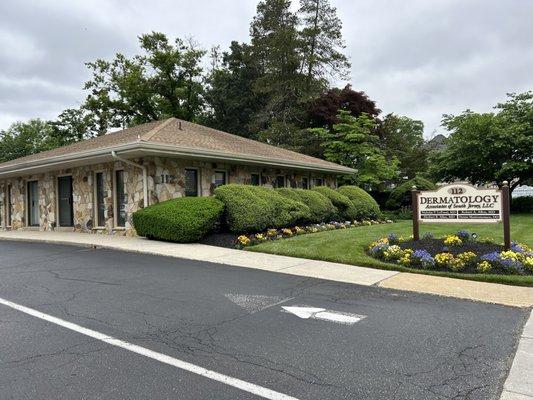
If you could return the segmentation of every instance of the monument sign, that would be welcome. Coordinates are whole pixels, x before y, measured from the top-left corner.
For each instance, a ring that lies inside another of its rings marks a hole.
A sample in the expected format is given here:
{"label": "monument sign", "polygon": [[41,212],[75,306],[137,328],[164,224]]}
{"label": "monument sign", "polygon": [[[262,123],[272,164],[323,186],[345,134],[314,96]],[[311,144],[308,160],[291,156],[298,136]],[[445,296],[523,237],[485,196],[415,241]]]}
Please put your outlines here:
{"label": "monument sign", "polygon": [[412,193],[413,219],[413,235],[415,240],[419,240],[419,223],[497,223],[503,221],[505,245],[507,249],[510,245],[509,210],[509,186],[505,181],[501,189],[478,188],[469,184],[461,183],[456,183],[442,186],[432,191],[418,191],[414,186]]}

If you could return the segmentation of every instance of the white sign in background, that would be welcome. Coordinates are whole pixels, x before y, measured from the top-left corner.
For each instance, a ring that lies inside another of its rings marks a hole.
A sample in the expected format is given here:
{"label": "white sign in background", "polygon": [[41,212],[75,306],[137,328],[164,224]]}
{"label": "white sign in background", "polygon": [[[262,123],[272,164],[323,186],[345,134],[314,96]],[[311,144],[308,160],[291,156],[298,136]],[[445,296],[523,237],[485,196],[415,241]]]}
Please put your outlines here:
{"label": "white sign in background", "polygon": [[420,222],[427,223],[442,223],[475,222],[492,223],[502,221],[502,192],[498,189],[493,189],[477,188],[471,185],[465,184],[453,184],[440,187],[434,191],[420,191],[417,196],[418,206],[418,218]]}

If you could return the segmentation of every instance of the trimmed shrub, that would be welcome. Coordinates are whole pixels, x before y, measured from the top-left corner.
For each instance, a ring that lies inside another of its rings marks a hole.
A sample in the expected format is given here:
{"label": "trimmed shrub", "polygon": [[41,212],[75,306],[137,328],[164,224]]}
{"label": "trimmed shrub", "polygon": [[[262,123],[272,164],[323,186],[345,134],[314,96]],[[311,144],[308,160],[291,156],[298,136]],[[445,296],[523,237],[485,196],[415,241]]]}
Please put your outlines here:
{"label": "trimmed shrub", "polygon": [[390,194],[389,198],[386,203],[386,207],[389,209],[398,209],[402,207],[411,207],[411,191],[413,186],[415,186],[420,190],[434,190],[438,187],[434,183],[424,178],[420,177],[416,177],[412,179],[407,181],[393,189]]}
{"label": "trimmed shrub", "polygon": [[222,202],[212,197],[185,197],[159,203],[137,211],[132,216],[133,224],[138,234],[148,238],[182,243],[191,242],[196,242],[206,235],[211,232],[220,220],[224,210],[224,206]]}
{"label": "trimmed shrub", "polygon": [[338,211],[334,219],[341,220],[352,220],[357,219],[357,209],[349,198],[341,193],[328,187],[324,186],[318,186],[311,189],[327,197],[337,209]]}
{"label": "trimmed shrub", "polygon": [[303,203],[310,209],[308,214],[303,222],[316,223],[331,221],[337,211],[336,207],[332,203],[327,197],[318,192],[314,191],[301,189],[280,188],[275,190],[281,195],[287,198]]}
{"label": "trimmed shrub", "polygon": [[380,217],[380,211],[379,206],[375,200],[364,190],[356,186],[343,186],[337,189],[337,191],[342,194],[349,198],[352,202],[355,208],[355,215],[354,219],[360,220],[369,219],[376,219]]}
{"label": "trimmed shrub", "polygon": [[512,198],[510,208],[511,206],[511,212],[516,213],[533,213],[533,196],[524,196],[520,197]]}
{"label": "trimmed shrub", "polygon": [[222,201],[226,208],[225,217],[225,221],[229,230],[235,233],[255,232],[259,232],[269,228],[279,228],[292,225],[299,221],[304,220],[309,213],[309,208],[303,203],[281,196],[278,192],[264,187],[247,185],[230,184],[221,186],[215,189],[215,197]]}

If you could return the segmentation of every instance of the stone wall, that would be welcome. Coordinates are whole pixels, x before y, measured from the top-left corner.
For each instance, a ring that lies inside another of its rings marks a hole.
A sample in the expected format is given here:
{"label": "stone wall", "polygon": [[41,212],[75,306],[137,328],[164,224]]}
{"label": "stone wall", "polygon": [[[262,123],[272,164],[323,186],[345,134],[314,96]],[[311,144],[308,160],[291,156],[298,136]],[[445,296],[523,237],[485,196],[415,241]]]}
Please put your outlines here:
{"label": "stone wall", "polygon": [[[7,204],[5,196],[9,183],[12,187],[12,223],[10,229],[23,229],[26,225],[26,181],[38,180],[40,230],[47,231],[55,229],[71,229],[76,231],[125,235],[136,235],[131,220],[131,215],[144,205],[143,190],[142,169],[117,161],[12,178],[0,181],[0,205],[2,227],[6,230]],[[335,175],[292,171],[293,170],[207,162],[192,160],[152,157],[147,157],[141,160],[131,160],[146,165],[148,172],[148,188],[150,204],[185,196],[185,168],[193,168],[198,170],[200,196],[212,196],[215,187],[214,178],[215,171],[225,171],[227,183],[251,184],[251,173],[260,174],[262,185],[269,187],[275,186],[276,177],[281,175],[286,177],[287,186],[301,187],[302,178],[307,176],[310,186],[315,178],[324,179],[324,184],[335,188],[336,182]],[[72,176],[73,192],[73,228],[58,227],[57,192],[57,177],[67,175]],[[124,170],[126,205],[126,222],[124,228],[116,227],[115,212],[116,205],[113,192],[116,170]],[[95,194],[95,176],[96,172],[102,172],[104,177],[104,212],[105,226],[96,226],[94,198]]]}

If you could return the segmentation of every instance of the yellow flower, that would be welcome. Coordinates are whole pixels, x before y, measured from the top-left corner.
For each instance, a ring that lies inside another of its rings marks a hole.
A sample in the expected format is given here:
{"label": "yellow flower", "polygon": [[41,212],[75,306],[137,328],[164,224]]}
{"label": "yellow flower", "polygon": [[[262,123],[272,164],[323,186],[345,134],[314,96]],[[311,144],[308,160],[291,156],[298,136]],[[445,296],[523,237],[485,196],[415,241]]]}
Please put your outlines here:
{"label": "yellow flower", "polygon": [[457,257],[465,263],[469,263],[476,259],[477,255],[473,252],[469,251],[468,252],[464,252],[459,254]]}
{"label": "yellow flower", "polygon": [[488,261],[484,260],[486,261],[482,261],[477,264],[477,271],[480,273],[486,273],[490,271],[491,269],[491,265]]}
{"label": "yellow flower", "polygon": [[449,265],[449,268],[453,271],[459,271],[465,268],[466,265],[464,261],[458,258],[454,258]]}
{"label": "yellow flower", "polygon": [[526,256],[525,258],[524,256],[523,264],[525,268],[531,271],[533,271],[533,256]]}
{"label": "yellow flower", "polygon": [[387,260],[396,260],[400,259],[403,255],[404,254],[402,249],[397,245],[393,245],[388,248],[388,249],[384,251],[384,258]]}
{"label": "yellow flower", "polygon": [[511,250],[507,250],[509,251],[503,251],[500,253],[500,257],[503,259],[510,259],[514,261],[518,261],[522,258],[522,254],[515,252]]}
{"label": "yellow flower", "polygon": [[276,229],[268,229],[267,232],[267,236],[272,237],[273,237],[277,236],[278,233]]}
{"label": "yellow flower", "polygon": [[458,246],[462,245],[462,240],[456,235],[447,235],[444,240],[444,244],[448,246]]}
{"label": "yellow flower", "polygon": [[237,239],[240,245],[241,244],[242,246],[246,246],[250,244],[250,240],[246,235],[242,235],[237,238]]}
{"label": "yellow flower", "polygon": [[292,236],[293,234],[292,230],[288,228],[284,228],[283,230],[282,228],[282,234],[288,236]]}
{"label": "yellow flower", "polygon": [[445,252],[446,253],[439,253],[434,257],[437,264],[438,265],[443,267],[447,267],[448,266],[453,262],[454,258],[453,254]]}

